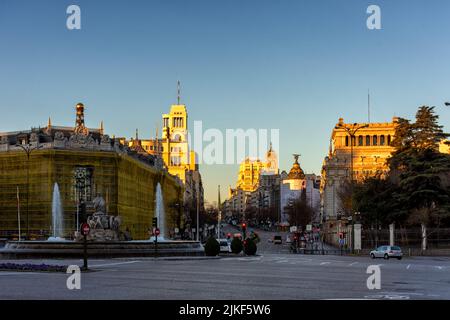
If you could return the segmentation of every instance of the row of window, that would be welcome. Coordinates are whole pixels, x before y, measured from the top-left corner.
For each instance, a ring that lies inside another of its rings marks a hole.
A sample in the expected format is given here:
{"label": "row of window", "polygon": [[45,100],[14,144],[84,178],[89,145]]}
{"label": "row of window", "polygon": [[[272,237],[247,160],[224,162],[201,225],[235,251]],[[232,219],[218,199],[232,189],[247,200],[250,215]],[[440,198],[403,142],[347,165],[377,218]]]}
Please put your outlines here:
{"label": "row of window", "polygon": [[[391,135],[386,135],[388,136],[382,135],[379,136],[375,135],[371,136],[371,135],[360,135],[356,137],[353,137],[353,146],[356,146],[356,142],[357,142],[357,146],[380,146],[391,145],[392,140]],[[345,144],[347,147],[350,145],[349,140],[349,136],[345,136]]]}
{"label": "row of window", "polygon": [[[152,146],[151,144],[151,146],[145,145],[144,148],[146,151],[150,151],[148,150],[152,151],[155,150],[153,151],[157,151],[158,148],[156,146]],[[159,150],[161,152],[163,151],[163,147],[160,147]]]}

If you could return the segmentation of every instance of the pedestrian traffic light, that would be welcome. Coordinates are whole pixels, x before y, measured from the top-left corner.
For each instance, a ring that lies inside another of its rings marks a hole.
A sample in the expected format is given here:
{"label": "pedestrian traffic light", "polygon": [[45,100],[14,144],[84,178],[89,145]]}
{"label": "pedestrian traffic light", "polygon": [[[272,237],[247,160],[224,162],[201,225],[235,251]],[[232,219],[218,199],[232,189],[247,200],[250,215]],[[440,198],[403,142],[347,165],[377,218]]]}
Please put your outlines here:
{"label": "pedestrian traffic light", "polygon": [[242,231],[245,232],[246,230],[246,223],[242,223]]}
{"label": "pedestrian traffic light", "polygon": [[156,229],[157,225],[157,217],[155,217],[152,219],[153,227],[155,227]]}

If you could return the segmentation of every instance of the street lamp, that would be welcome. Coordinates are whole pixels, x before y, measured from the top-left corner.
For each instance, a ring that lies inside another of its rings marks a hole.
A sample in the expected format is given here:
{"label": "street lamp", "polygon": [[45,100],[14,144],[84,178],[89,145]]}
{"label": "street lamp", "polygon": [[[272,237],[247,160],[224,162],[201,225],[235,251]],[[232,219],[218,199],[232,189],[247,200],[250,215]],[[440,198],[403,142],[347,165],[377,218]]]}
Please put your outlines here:
{"label": "street lamp", "polygon": [[26,216],[27,234],[27,238],[29,238],[29,186],[29,177],[30,157],[32,152],[37,149],[39,149],[43,146],[37,146],[39,145],[34,146],[30,143],[25,143],[25,142],[21,144],[20,143],[16,143],[16,147],[20,147],[26,154],[27,158],[27,183],[26,181],[27,187],[26,208]]}
{"label": "street lamp", "polygon": [[352,125],[351,129],[345,126],[341,123],[340,122],[337,126],[343,129],[348,133],[350,137],[351,155],[351,173],[350,175],[352,184],[353,182],[353,168],[354,170],[353,161],[353,147],[354,141],[356,145],[356,133],[361,129],[369,127],[369,124],[359,125],[356,123],[352,124]]}

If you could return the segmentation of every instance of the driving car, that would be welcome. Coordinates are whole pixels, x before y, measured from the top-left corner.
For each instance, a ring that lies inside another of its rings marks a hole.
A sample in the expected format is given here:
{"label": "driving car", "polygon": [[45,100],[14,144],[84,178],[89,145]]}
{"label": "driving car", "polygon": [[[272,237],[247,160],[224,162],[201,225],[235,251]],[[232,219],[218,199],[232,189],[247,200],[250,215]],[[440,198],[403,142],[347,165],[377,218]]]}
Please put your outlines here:
{"label": "driving car", "polygon": [[273,244],[282,244],[282,237],[278,235],[277,235],[273,237]]}
{"label": "driving car", "polygon": [[396,246],[381,246],[376,249],[370,252],[370,255],[372,259],[379,258],[389,259],[390,258],[396,258],[401,261],[403,254],[400,247]]}
{"label": "driving car", "polygon": [[231,245],[230,247],[229,241],[226,240],[228,239],[219,239],[220,251],[222,253],[228,253],[232,252],[231,249]]}

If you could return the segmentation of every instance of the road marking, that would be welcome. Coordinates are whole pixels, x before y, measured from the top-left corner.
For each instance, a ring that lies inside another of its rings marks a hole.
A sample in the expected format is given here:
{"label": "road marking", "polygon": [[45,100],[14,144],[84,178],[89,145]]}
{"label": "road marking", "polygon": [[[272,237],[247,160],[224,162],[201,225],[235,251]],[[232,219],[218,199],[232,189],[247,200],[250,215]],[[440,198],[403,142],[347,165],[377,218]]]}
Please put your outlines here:
{"label": "road marking", "polygon": [[359,262],[354,262],[350,264],[348,265],[351,266],[352,266],[358,263]]}
{"label": "road marking", "polygon": [[444,269],[443,268],[442,266],[436,266],[434,267],[440,270]]}
{"label": "road marking", "polygon": [[0,271],[0,276],[15,275],[33,275],[45,273],[46,272],[24,272],[20,271],[14,272],[6,272],[2,271],[1,273]]}
{"label": "road marking", "polygon": [[331,263],[332,262],[324,262],[320,263],[320,265],[327,265]]}
{"label": "road marking", "polygon": [[407,265],[406,269],[409,270],[411,265],[409,263],[408,266]]}
{"label": "road marking", "polygon": [[275,263],[286,263],[290,261],[288,260],[277,260],[279,261],[275,261]]}
{"label": "road marking", "polygon": [[110,263],[106,264],[91,265],[92,267],[96,267],[113,266],[118,265],[131,264],[140,262],[142,261],[129,261],[127,262]]}

